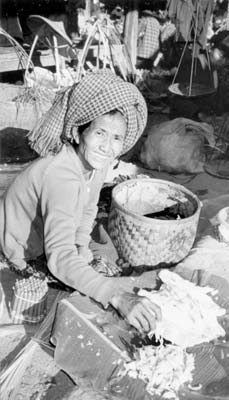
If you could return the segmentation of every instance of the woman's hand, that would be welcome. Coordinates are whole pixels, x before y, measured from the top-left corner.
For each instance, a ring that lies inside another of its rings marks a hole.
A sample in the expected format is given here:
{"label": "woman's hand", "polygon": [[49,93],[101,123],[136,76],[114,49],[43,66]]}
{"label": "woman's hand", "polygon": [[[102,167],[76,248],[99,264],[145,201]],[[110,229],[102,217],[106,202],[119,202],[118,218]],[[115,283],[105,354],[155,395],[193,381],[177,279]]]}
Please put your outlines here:
{"label": "woman's hand", "polygon": [[161,320],[161,310],[159,306],[151,302],[148,298],[127,292],[123,292],[122,294],[116,295],[112,298],[110,302],[113,307],[128,321],[130,325],[134,326],[140,333],[145,334],[151,331],[154,331],[156,327],[156,323]]}
{"label": "woman's hand", "polygon": [[101,273],[105,276],[110,277],[114,276],[118,276],[120,275],[122,271],[120,267],[114,263],[112,263],[105,257],[98,257],[94,259],[90,264],[93,268],[93,269],[99,273]]}

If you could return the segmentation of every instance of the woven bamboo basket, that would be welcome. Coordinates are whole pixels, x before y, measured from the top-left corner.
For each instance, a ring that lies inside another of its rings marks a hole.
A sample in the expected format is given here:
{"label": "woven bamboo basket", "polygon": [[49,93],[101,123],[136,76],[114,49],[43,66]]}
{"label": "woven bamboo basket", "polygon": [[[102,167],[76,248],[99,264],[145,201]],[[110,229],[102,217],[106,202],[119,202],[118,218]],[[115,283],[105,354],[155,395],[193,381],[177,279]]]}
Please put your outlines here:
{"label": "woven bamboo basket", "polygon": [[[120,257],[134,267],[153,267],[161,265],[171,265],[177,263],[187,256],[194,242],[196,234],[201,206],[199,199],[192,192],[180,185],[167,181],[148,178],[138,178],[125,181],[117,185],[112,192],[112,201],[108,224],[109,233]],[[168,219],[151,218],[145,215],[159,212],[177,204],[181,207],[184,217],[173,219]]]}

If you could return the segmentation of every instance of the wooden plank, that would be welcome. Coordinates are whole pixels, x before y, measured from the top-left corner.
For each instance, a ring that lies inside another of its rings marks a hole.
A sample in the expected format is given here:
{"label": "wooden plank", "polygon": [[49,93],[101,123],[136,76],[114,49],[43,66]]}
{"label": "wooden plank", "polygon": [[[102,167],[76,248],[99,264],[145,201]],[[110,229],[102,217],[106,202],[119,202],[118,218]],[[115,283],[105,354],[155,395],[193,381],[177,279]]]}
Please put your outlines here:
{"label": "wooden plank", "polygon": [[59,303],[52,334],[52,343],[56,346],[54,358],[57,365],[67,373],[76,383],[83,378],[91,386],[97,390],[110,390],[125,397],[126,399],[137,400],[145,400],[146,396],[145,383],[137,379],[133,379],[128,376],[122,378],[117,376],[118,372],[126,361],[130,358],[137,340],[140,340],[138,334],[130,328],[128,324],[117,316],[112,310],[106,311],[102,310],[96,303],[91,301],[86,297],[75,292],[68,298],[63,300]]}

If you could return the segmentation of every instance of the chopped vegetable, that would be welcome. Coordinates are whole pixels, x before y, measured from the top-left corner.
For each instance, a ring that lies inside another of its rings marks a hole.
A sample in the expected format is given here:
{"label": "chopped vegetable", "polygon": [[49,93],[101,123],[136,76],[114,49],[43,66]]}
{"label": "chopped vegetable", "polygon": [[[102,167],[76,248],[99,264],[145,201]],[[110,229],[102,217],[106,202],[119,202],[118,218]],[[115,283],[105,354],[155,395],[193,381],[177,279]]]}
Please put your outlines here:
{"label": "chopped vegetable", "polygon": [[215,294],[215,289],[208,287],[203,287],[197,286],[193,283],[184,279],[177,274],[168,270],[161,270],[159,276],[163,283],[159,291],[151,291],[141,290],[138,295],[146,296],[154,303],[160,306],[162,313],[162,320],[158,323],[155,331],[150,333],[151,337],[154,333],[157,339],[163,338],[172,343],[180,346],[183,348],[190,347],[204,342],[208,342],[221,336],[225,336],[225,331],[216,318],[225,314],[225,310],[215,303],[210,294]]}
{"label": "chopped vegetable", "polygon": [[139,359],[125,364],[124,369],[121,373],[121,375],[127,374],[133,378],[138,378],[142,380],[146,383],[146,390],[152,395],[158,395],[166,399],[178,399],[177,392],[182,384],[192,382],[192,372],[194,368],[194,358],[193,354],[187,354],[185,350],[178,346],[174,345],[169,345],[165,346],[161,345],[157,347],[149,346],[142,347],[139,351]]}

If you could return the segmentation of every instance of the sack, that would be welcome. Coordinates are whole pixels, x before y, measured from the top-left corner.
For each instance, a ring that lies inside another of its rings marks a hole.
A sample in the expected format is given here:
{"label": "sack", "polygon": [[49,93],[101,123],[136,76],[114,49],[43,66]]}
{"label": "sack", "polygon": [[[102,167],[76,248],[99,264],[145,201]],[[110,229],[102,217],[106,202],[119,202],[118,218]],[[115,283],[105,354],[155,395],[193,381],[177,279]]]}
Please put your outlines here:
{"label": "sack", "polygon": [[[28,130],[32,130],[38,120],[50,107],[54,98],[54,94],[51,96],[47,96],[47,94],[44,90],[38,86],[37,88],[29,88],[25,81],[23,85],[17,85],[0,83],[0,132],[6,128],[15,128]],[[33,52],[32,50],[30,57],[25,51],[23,47],[0,26],[0,36],[2,36],[8,41],[15,51],[15,52],[18,57],[18,63],[25,71],[29,71],[29,68],[35,69],[31,59]]]}
{"label": "sack", "polygon": [[[34,127],[36,123],[43,114],[45,112],[50,108],[51,104],[51,100],[46,97],[40,97],[40,102],[32,95],[32,91],[22,85],[17,85],[1,83],[0,84],[0,132],[6,128],[17,128],[21,129],[30,130]],[[30,97],[28,100],[28,96]]]}
{"label": "sack", "polygon": [[146,131],[146,138],[140,149],[140,160],[147,168],[176,173],[198,173],[203,171],[203,167],[206,159],[206,141],[208,146],[213,147],[215,143],[214,134],[214,130],[212,126],[206,123],[201,123],[185,118],[176,118],[176,119],[153,126]]}

